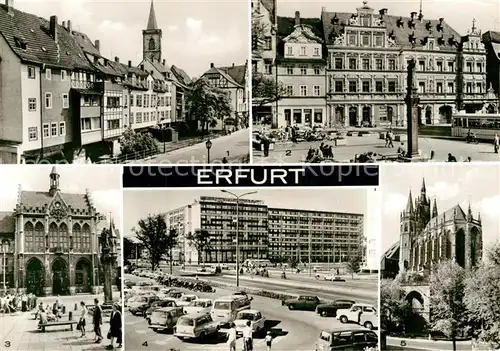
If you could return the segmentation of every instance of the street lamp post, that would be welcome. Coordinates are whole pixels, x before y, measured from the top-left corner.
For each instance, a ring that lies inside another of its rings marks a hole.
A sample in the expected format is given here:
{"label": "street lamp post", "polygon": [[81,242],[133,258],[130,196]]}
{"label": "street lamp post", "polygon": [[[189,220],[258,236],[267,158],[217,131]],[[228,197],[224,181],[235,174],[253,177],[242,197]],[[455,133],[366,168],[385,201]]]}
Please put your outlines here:
{"label": "street lamp post", "polygon": [[212,143],[210,139],[208,139],[205,144],[207,151],[207,159],[208,157],[207,163],[210,163],[210,150],[212,146]]}
{"label": "street lamp post", "polygon": [[225,190],[221,190],[221,192],[226,193],[232,196],[236,199],[236,286],[239,287],[239,278],[240,272],[239,263],[240,259],[239,254],[239,201],[242,197],[257,193],[257,191],[248,192],[240,195],[237,195],[229,191]]}
{"label": "street lamp post", "polygon": [[3,279],[3,285],[4,297],[6,293],[6,256],[7,246],[6,242],[3,242],[2,245],[2,261]]}

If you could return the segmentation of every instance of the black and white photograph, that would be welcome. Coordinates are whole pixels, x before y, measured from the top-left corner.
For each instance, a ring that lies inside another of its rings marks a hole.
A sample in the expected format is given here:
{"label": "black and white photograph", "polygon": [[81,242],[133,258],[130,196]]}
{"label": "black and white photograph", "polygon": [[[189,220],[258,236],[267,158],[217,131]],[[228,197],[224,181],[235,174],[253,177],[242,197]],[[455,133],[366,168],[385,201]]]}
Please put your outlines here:
{"label": "black and white photograph", "polygon": [[498,161],[500,123],[499,102],[500,4],[493,0],[453,1],[448,0],[368,1],[326,1],[302,2],[279,0],[252,0],[252,146],[254,163],[312,163],[423,162],[428,161],[453,162]]}
{"label": "black and white photograph", "polygon": [[58,166],[34,166],[29,168],[37,172],[26,172],[25,166],[2,166],[0,170],[0,217],[1,267],[0,340],[2,350],[98,350],[122,348],[123,314],[121,290],[122,255],[121,244],[122,240],[121,176],[121,168],[105,166],[98,168]]}
{"label": "black and white photograph", "polygon": [[375,350],[378,344],[379,317],[378,308],[380,213],[380,192],[374,187],[286,189],[257,188],[203,189],[184,189],[124,190],[124,261],[125,341],[127,349],[137,350],[146,346],[150,350],[330,350],[329,340],[344,339],[344,350],[355,346]]}
{"label": "black and white photograph", "polygon": [[[72,0],[2,0],[0,6],[0,77],[0,164],[97,164],[152,163],[156,164],[199,163],[249,163],[249,114],[249,4],[247,0],[224,1],[199,0],[195,1],[153,0],[120,1]],[[221,20],[221,14],[230,14]]]}
{"label": "black and white photograph", "polygon": [[382,350],[497,350],[500,346],[500,337],[498,328],[500,299],[498,284],[500,280],[500,168],[496,165],[483,164],[475,167],[444,165],[385,166],[381,173],[382,195],[382,240],[380,303],[381,307]]}

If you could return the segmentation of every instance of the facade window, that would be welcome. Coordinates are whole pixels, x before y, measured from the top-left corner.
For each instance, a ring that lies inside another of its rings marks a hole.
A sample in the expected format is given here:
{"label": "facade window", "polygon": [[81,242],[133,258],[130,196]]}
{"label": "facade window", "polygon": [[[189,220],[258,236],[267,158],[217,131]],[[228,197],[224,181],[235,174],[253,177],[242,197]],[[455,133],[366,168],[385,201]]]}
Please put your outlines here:
{"label": "facade window", "polygon": [[301,75],[306,75],[307,73],[307,66],[301,66],[300,69]]}
{"label": "facade window", "polygon": [[314,122],[317,123],[323,123],[322,112],[324,112],[320,109],[315,109],[314,112]]}
{"label": "facade window", "polygon": [[304,109],[304,122],[307,124],[311,124],[312,112],[312,110],[310,109]]}
{"label": "facade window", "polygon": [[300,56],[306,56],[307,54],[307,47],[303,46],[300,49]]}
{"label": "facade window", "polygon": [[136,95],[132,94],[130,96],[130,106],[133,107],[134,107],[134,104],[135,96]]}
{"label": "facade window", "polygon": [[349,92],[353,93],[357,92],[357,82],[355,81],[349,81]]}
{"label": "facade window", "polygon": [[289,46],[287,48],[287,55],[292,56],[293,56],[293,47]]}
{"label": "facade window", "polygon": [[51,80],[52,76],[51,73],[51,69],[49,68],[47,68],[45,72],[46,81],[47,80]]}
{"label": "facade window", "polygon": [[308,86],[302,85],[300,87],[300,95],[303,96],[307,96],[307,87]]}
{"label": "facade window", "polygon": [[476,93],[482,93],[482,84],[478,82],[477,84],[476,82]]}
{"label": "facade window", "polygon": [[467,82],[466,85],[466,93],[470,93],[474,92],[472,90],[472,84],[471,82]]}
{"label": "facade window", "polygon": [[447,84],[448,88],[448,93],[454,93],[454,83],[452,82],[450,82]]}
{"label": "facade window", "polygon": [[376,35],[375,38],[375,45],[378,47],[383,47],[383,36],[381,35]]}
{"label": "facade window", "polygon": [[29,127],[28,129],[29,141],[36,141],[38,138],[38,132],[37,127]]}
{"label": "facade window", "polygon": [[293,116],[294,124],[301,124],[302,122],[302,110],[300,109],[294,109],[293,112]]}
{"label": "facade window", "polygon": [[421,93],[425,93],[426,91],[425,82],[419,82],[418,88],[418,92]]}
{"label": "facade window", "polygon": [[265,37],[264,44],[264,49],[267,50],[271,50],[272,48],[272,37]]}
{"label": "facade window", "polygon": [[144,112],[144,122],[149,122],[150,120],[150,113],[148,112]]}
{"label": "facade window", "polygon": [[52,137],[57,136],[58,131],[58,127],[57,123],[52,123],[51,126],[51,135]]}
{"label": "facade window", "polygon": [[287,96],[293,96],[294,94],[294,89],[293,85],[288,85],[286,89],[287,89]]}
{"label": "facade window", "polygon": [[271,64],[266,63],[264,66],[264,70],[265,74],[269,74],[268,75],[272,74],[272,68]]}
{"label": "facade window", "polygon": [[362,45],[365,46],[370,46],[370,36],[368,35],[362,35]]}
{"label": "facade window", "polygon": [[341,92],[339,93],[343,92],[343,81],[337,80],[339,81],[335,81],[335,92]]}
{"label": "facade window", "polygon": [[59,135],[61,136],[65,136],[66,134],[66,129],[65,122],[60,122],[59,125]]}
{"label": "facade window", "polygon": [[443,83],[441,82],[437,82],[436,85],[436,92],[439,93],[443,93]]}
{"label": "facade window", "polygon": [[317,57],[320,56],[320,48],[314,48],[314,53],[313,55]]}
{"label": "facade window", "polygon": [[367,93],[371,92],[370,91],[370,82],[368,81],[363,81],[362,84],[362,92]]}
{"label": "facade window", "polygon": [[335,69],[339,70],[343,69],[343,59],[341,58],[335,58]]}
{"label": "facade window", "polygon": [[120,120],[108,120],[107,127],[108,131],[109,130],[119,129],[120,127]]}
{"label": "facade window", "polygon": [[438,61],[436,62],[437,70],[437,71],[442,72],[443,72],[443,63],[442,61]]}
{"label": "facade window", "polygon": [[30,112],[36,111],[36,98],[29,98],[28,101],[28,107]]}
{"label": "facade window", "polygon": [[448,62],[448,71],[450,72],[454,72],[454,62]]}
{"label": "facade window", "polygon": [[142,123],[142,112],[137,112],[136,119],[136,123]]}
{"label": "facade window", "polygon": [[482,67],[482,63],[478,63],[476,64],[477,70],[478,73],[482,73],[483,71]]}
{"label": "facade window", "polygon": [[376,62],[376,70],[380,70],[379,71],[383,69],[383,60],[381,59],[376,59],[375,64]]}
{"label": "facade window", "polygon": [[137,107],[141,107],[143,106],[142,101],[143,103],[143,96],[139,94],[138,96],[137,94],[137,98],[136,105]]}
{"label": "facade window", "polygon": [[62,96],[62,104],[64,109],[70,108],[69,107],[69,98],[67,93],[63,93]]}
{"label": "facade window", "polygon": [[370,25],[370,17],[366,16],[364,16],[360,18],[361,27],[362,26],[369,27]]}
{"label": "facade window", "polygon": [[46,138],[50,137],[50,135],[49,124],[47,123],[45,124],[43,124],[43,137]]}
{"label": "facade window", "polygon": [[425,62],[424,60],[420,60],[419,63],[419,70],[421,71],[425,71]]}
{"label": "facade window", "polygon": [[315,75],[319,75],[321,74],[320,67],[316,66],[314,68],[314,73]]}
{"label": "facade window", "polygon": [[61,70],[61,79],[62,81],[66,81],[67,79],[67,74],[66,70]]}
{"label": "facade window", "polygon": [[293,73],[293,66],[288,66],[287,69],[287,73],[288,75],[292,75]]}
{"label": "facade window", "polygon": [[320,96],[320,87],[319,85],[315,85],[313,88],[314,94],[314,96]]}
{"label": "facade window", "polygon": [[356,60],[355,58],[350,58],[349,61],[349,69],[351,70],[355,70],[357,69]]}
{"label": "facade window", "polygon": [[375,84],[375,91],[378,92],[383,92],[383,82],[381,81],[376,81]]}
{"label": "facade window", "polygon": [[471,73],[473,72],[472,67],[472,62],[467,62],[466,65],[467,72]]}
{"label": "facade window", "polygon": [[363,58],[362,63],[363,70],[367,71],[370,70],[370,63],[369,59],[364,59]]}
{"label": "facade window", "polygon": [[52,93],[45,93],[45,108],[47,109],[51,109],[52,107]]}
{"label": "facade window", "polygon": [[35,67],[31,66],[28,66],[28,78],[31,79],[35,79],[35,71],[36,73]]}
{"label": "facade window", "polygon": [[389,59],[388,62],[388,69],[389,71],[393,71],[397,68],[396,67],[395,59]]}
{"label": "facade window", "polygon": [[349,34],[348,37],[348,44],[351,46],[356,46],[356,34]]}
{"label": "facade window", "polygon": [[391,92],[396,92],[396,82],[394,81],[389,81],[388,84],[388,91]]}

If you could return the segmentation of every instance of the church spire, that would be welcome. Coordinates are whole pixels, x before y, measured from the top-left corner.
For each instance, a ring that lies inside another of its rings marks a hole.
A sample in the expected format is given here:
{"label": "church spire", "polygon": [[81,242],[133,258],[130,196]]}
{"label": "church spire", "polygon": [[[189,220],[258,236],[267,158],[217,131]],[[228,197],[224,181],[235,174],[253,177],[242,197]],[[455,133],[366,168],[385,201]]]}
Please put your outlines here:
{"label": "church spire", "polygon": [[432,214],[432,218],[434,218],[438,216],[437,203],[435,198],[434,200]]}
{"label": "church spire", "polygon": [[413,214],[414,210],[413,205],[412,194],[410,189],[407,205],[405,211],[407,215]]}
{"label": "church spire", "polygon": [[470,201],[469,199],[468,211],[467,215],[467,219],[468,221],[472,221],[473,217],[472,211],[471,208]]}
{"label": "church spire", "polygon": [[154,7],[153,0],[151,0],[151,3],[149,17],[147,26],[147,30],[157,30],[158,28],[155,13]]}
{"label": "church spire", "polygon": [[54,196],[59,190],[59,179],[60,175],[57,173],[56,168],[54,165],[53,167],[50,174],[50,185],[49,192],[50,196]]}
{"label": "church spire", "polygon": [[422,183],[422,185],[421,192],[424,198],[427,197],[425,196],[426,192],[425,178],[423,178]]}

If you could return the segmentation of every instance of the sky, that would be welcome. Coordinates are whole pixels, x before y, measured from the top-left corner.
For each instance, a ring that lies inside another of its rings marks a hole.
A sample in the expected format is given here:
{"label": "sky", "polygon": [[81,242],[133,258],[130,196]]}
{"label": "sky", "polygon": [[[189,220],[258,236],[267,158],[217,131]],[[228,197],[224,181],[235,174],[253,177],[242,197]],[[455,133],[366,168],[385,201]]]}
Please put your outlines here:
{"label": "sky", "polygon": [[[259,189],[258,193],[244,197],[244,199],[261,200],[270,207],[332,211],[366,214],[367,190],[361,188],[351,189],[342,188],[334,189]],[[219,190],[200,190],[176,189],[174,190],[125,190],[123,196],[124,221],[125,235],[130,235],[130,229],[135,226],[140,219],[146,217],[148,214],[166,212],[192,203],[201,196],[230,197]],[[232,189],[231,191],[239,195],[252,190],[246,189]]]}
{"label": "sky", "polygon": [[479,211],[481,215],[483,234],[483,249],[500,239],[500,167],[496,165],[480,164],[474,166],[457,164],[451,165],[420,164],[422,165],[385,165],[381,171],[382,209],[382,252],[386,251],[392,244],[399,240],[399,234],[400,212],[405,209],[410,188],[414,201],[416,196],[419,196],[423,177],[425,179],[427,194],[433,202],[436,197],[438,212],[441,213],[460,203],[463,210],[467,213],[469,198],[474,218],[476,219]]}
{"label": "sky", "polygon": [[[438,19],[443,17],[447,23],[453,27],[460,34],[465,36],[472,26],[472,21],[475,17],[477,28],[485,32],[489,30],[500,30],[500,2],[497,0],[422,0],[422,6],[424,19]],[[345,12],[352,13],[356,12],[356,8],[362,6],[362,0],[335,0],[321,1],[315,0],[311,1],[289,0],[278,0],[278,15],[293,17],[296,11],[300,11],[301,17],[305,18],[312,17],[319,18],[323,5],[330,12]],[[381,8],[387,8],[389,15],[405,16],[409,17],[411,12],[419,12],[420,4],[420,0],[393,0],[389,1],[368,1],[368,6],[374,8],[376,15]]]}
{"label": "sky", "polygon": [[[72,193],[85,193],[85,189],[88,188],[94,201],[94,204],[98,212],[106,217],[107,222],[109,219],[109,213],[111,212],[116,227],[122,233],[121,180],[122,172],[121,167],[109,166],[90,166],[61,165],[55,168],[60,175],[59,184],[61,192]],[[50,186],[49,179],[49,175],[53,166],[8,166],[2,165],[0,169],[0,211],[13,211],[17,202],[18,190],[18,186],[21,185],[22,190],[33,191],[48,191]]]}
{"label": "sky", "polygon": [[[244,64],[249,56],[249,2],[244,0],[154,0],[155,11],[158,27],[163,30],[162,57],[168,65],[175,65],[185,70],[190,77],[199,77],[210,68],[211,62],[218,66],[228,66],[232,64]],[[71,20],[73,29],[86,33],[92,41],[100,39],[101,55],[112,59],[117,56],[125,63],[131,60],[134,65],[138,65],[142,59],[142,30],[147,28],[151,0],[14,0],[14,8],[48,18],[52,15],[57,15],[59,22]]]}

